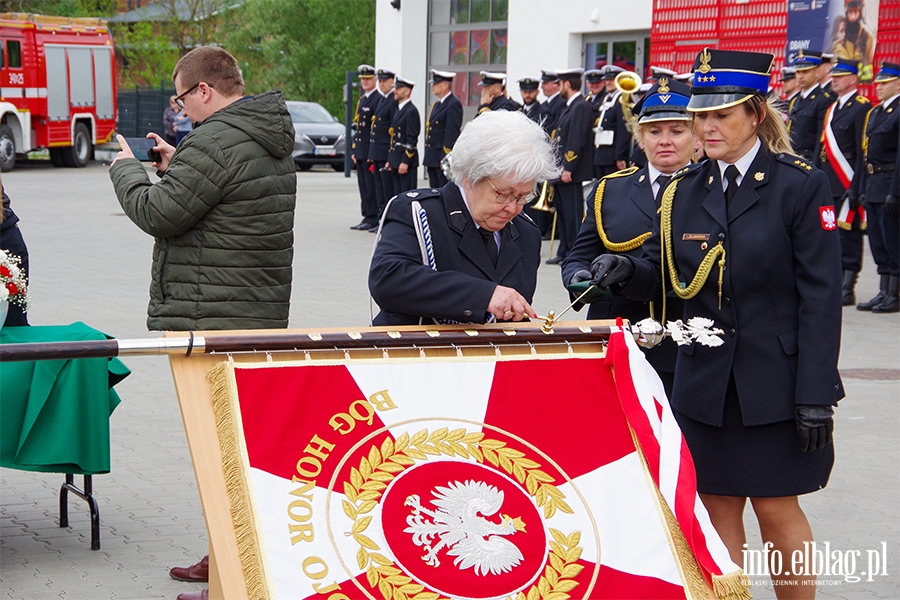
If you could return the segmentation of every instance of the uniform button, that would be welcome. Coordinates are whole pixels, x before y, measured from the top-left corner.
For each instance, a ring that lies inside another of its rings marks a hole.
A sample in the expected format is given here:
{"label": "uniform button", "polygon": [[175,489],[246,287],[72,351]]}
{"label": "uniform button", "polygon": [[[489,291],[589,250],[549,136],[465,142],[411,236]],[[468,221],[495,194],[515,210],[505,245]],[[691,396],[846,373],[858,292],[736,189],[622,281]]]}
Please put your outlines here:
{"label": "uniform button", "polygon": [[732,328],[728,330],[728,335],[732,337],[734,337],[736,334],[736,330],[733,328]]}
{"label": "uniform button", "polygon": [[467,310],[464,311],[463,314],[465,317],[471,317],[473,313],[472,312],[472,311],[467,309]]}
{"label": "uniform button", "polygon": [[730,305],[730,297],[725,296],[724,298],[723,296],[723,303],[726,305]]}

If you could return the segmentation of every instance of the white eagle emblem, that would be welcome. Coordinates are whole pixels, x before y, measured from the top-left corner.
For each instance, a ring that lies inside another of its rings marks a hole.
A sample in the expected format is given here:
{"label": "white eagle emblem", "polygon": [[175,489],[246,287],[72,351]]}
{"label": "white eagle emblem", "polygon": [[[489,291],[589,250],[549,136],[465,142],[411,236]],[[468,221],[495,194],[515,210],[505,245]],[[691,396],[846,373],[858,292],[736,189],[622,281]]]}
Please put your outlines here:
{"label": "white eagle emblem", "polygon": [[821,207],[820,212],[821,222],[823,229],[830,231],[835,229],[837,227],[835,211],[832,205],[827,207]]}
{"label": "white eagle emblem", "polygon": [[[454,563],[460,570],[472,567],[477,575],[500,574],[510,571],[523,560],[523,555],[516,545],[500,536],[511,535],[518,531],[525,532],[525,525],[520,517],[512,518],[502,514],[499,524],[483,518],[496,514],[504,502],[504,492],[483,482],[469,480],[464,483],[458,482],[448,483],[448,487],[437,486],[432,492],[434,499],[432,503],[439,508],[433,511],[422,506],[418,495],[409,495],[404,504],[412,507],[412,514],[406,518],[408,526],[403,532],[412,534],[413,542],[426,550],[422,558],[429,566],[439,567],[438,552],[446,547],[449,556],[455,556]],[[439,540],[432,546],[435,537]]]}

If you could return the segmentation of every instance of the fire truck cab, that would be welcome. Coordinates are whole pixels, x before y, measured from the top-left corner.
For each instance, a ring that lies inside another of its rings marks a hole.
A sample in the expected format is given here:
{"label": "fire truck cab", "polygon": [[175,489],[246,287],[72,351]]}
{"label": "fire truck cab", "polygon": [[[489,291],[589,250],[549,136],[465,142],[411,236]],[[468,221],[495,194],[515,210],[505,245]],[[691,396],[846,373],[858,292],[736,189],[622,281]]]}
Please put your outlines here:
{"label": "fire truck cab", "polygon": [[113,45],[104,19],[55,17],[17,13],[2,13],[0,17],[0,172],[13,169],[17,157],[39,149],[48,149],[53,166],[82,167],[92,158],[94,145],[110,141],[115,132],[116,106],[115,62]]}

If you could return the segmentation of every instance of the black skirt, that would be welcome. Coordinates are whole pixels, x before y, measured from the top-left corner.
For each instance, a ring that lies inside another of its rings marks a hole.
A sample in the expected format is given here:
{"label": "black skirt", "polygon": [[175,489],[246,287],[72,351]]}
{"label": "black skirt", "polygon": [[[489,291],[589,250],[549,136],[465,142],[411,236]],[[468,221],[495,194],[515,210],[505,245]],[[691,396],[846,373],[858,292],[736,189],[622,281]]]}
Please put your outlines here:
{"label": "black skirt", "polygon": [[716,427],[698,422],[676,411],[675,415],[690,450],[695,465],[698,492],[709,494],[744,497],[780,497],[801,495],[824,488],[828,481],[834,461],[834,443],[820,450],[802,453],[794,420],[756,426],[745,426],[742,421],[736,389],[732,378],[728,385],[722,427]]}

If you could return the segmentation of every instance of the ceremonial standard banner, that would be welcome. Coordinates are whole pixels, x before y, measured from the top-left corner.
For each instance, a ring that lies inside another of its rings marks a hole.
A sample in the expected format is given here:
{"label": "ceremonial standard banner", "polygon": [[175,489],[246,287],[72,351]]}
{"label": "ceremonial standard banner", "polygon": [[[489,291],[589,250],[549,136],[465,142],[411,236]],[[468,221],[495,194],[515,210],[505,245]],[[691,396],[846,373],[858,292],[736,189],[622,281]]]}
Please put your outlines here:
{"label": "ceremonial standard banner", "polygon": [[241,363],[223,362],[210,373],[217,429],[241,563],[250,598],[486,599],[653,598],[748,597],[745,576],[731,561],[697,496],[692,461],[666,401],[662,386],[629,335],[617,331],[604,354],[533,355],[524,357],[444,358]]}

